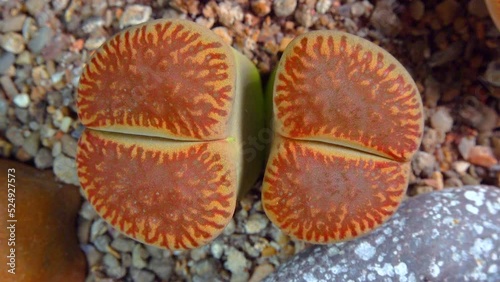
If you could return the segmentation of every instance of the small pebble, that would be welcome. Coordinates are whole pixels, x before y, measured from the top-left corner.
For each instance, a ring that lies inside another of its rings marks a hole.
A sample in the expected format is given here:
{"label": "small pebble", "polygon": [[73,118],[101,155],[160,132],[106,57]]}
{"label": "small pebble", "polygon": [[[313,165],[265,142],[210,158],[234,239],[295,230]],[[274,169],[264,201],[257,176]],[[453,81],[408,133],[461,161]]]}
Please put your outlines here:
{"label": "small pebble", "polygon": [[42,27],[35,33],[34,37],[30,40],[28,44],[28,48],[34,53],[36,54],[40,53],[45,46],[52,40],[53,34],[53,30],[48,27]]}
{"label": "small pebble", "polygon": [[31,102],[30,99],[29,95],[25,93],[21,93],[23,94],[19,94],[14,97],[13,101],[15,105],[21,108],[27,108]]}
{"label": "small pebble", "polygon": [[91,37],[85,41],[84,47],[88,50],[94,50],[98,48],[106,41],[106,37],[102,36],[98,36],[100,37]]}
{"label": "small pebble", "polygon": [[1,40],[1,47],[5,50],[12,53],[17,54],[19,54],[25,50],[25,45],[24,38],[18,33],[13,32],[9,32],[4,35],[3,36]]}
{"label": "small pebble", "polygon": [[306,28],[310,27],[317,21],[318,17],[313,9],[308,7],[305,5],[298,7],[300,8],[295,11],[295,18],[298,23],[302,26]]}
{"label": "small pebble", "polygon": [[53,157],[57,157],[58,156],[62,153],[62,143],[60,141],[56,141],[53,145],[52,149],[52,153],[51,151]]}
{"label": "small pebble", "polygon": [[254,271],[249,281],[250,282],[259,282],[261,281],[270,274],[274,272],[275,269],[274,266],[268,263],[263,263],[265,264],[261,264],[255,267]]}
{"label": "small pebble", "polygon": [[409,6],[410,14],[414,20],[421,20],[425,12],[425,6],[423,2],[419,0],[415,0],[417,1],[412,1]]}
{"label": "small pebble", "polygon": [[207,254],[207,248],[208,247],[205,246],[201,247],[191,250],[190,255],[192,260],[194,261],[198,261],[203,259],[206,258]]}
{"label": "small pebble", "polygon": [[107,231],[108,226],[105,221],[101,218],[99,218],[92,223],[90,233],[90,239],[91,241],[95,241],[97,237],[98,237],[106,233]]}
{"label": "small pebble", "polygon": [[395,36],[399,34],[402,28],[402,24],[398,16],[394,13],[393,6],[393,0],[382,0],[377,2],[376,6],[370,18],[370,21],[377,30],[388,36]]}
{"label": "small pebble", "polygon": [[218,241],[216,241],[212,243],[210,249],[211,253],[214,258],[219,259],[222,257],[223,251],[223,246],[222,242]]}
{"label": "small pebble", "polygon": [[5,133],[5,138],[6,136],[8,141],[9,140],[12,145],[17,146],[22,146],[24,142],[24,138],[22,130],[16,127],[12,126],[13,127],[9,127]]}
{"label": "small pebble", "polygon": [[105,234],[97,237],[96,238],[93,242],[94,246],[100,251],[104,253],[106,253],[109,246],[109,244],[111,240],[109,236]]}
{"label": "small pebble", "polygon": [[468,159],[469,158],[469,154],[471,150],[476,144],[476,140],[474,138],[462,137],[458,145],[458,149],[460,154],[461,154],[464,159]]}
{"label": "small pebble", "polygon": [[120,28],[123,28],[128,26],[140,24],[145,22],[149,20],[151,16],[152,12],[152,8],[148,6],[140,5],[131,5],[127,6],[119,21]]}
{"label": "small pebble", "polygon": [[103,264],[105,268],[106,274],[113,278],[117,279],[121,278],[126,275],[127,272],[125,268],[121,266],[117,259],[112,255],[108,253],[104,255],[103,260]]}
{"label": "small pebble", "polygon": [[40,12],[46,3],[47,4],[49,1],[39,0],[27,0],[25,5],[27,10],[31,15],[35,16],[40,13]]}
{"label": "small pebble", "polygon": [[172,259],[168,258],[160,259],[155,258],[151,259],[148,265],[148,269],[152,270],[158,277],[164,281],[168,281],[171,276],[172,275],[174,266],[173,265],[174,263]]}
{"label": "small pebble", "polygon": [[134,282],[153,282],[155,279],[155,275],[151,272],[146,270],[140,269],[140,270],[132,268],[130,274]]}
{"label": "small pebble", "polygon": [[89,244],[90,245],[85,245],[84,247],[87,259],[88,265],[92,267],[102,261],[103,254],[97,250],[94,246]]}
{"label": "small pebble", "polygon": [[235,3],[225,2],[223,2],[218,5],[217,12],[217,14],[219,18],[219,20],[224,26],[228,27],[232,27],[235,22],[241,22],[243,19],[243,12],[241,6]]}
{"label": "small pebble", "polygon": [[448,25],[453,22],[457,13],[461,8],[459,3],[458,3],[454,0],[444,0],[439,4],[435,7],[437,14],[438,17],[444,25]]}
{"label": "small pebble", "polygon": [[234,219],[231,219],[231,220],[227,225],[223,231],[223,234],[227,236],[232,235],[235,231],[236,226],[235,225]]}
{"label": "small pebble", "polygon": [[16,16],[8,18],[4,18],[2,23],[1,21],[0,25],[0,29],[2,33],[13,32],[17,32],[21,31],[25,20],[26,20],[26,15],[22,14]]}
{"label": "small pebble", "polygon": [[66,133],[68,132],[71,125],[73,121],[71,118],[66,116],[61,120],[61,124],[60,124],[59,128],[62,132]]}
{"label": "small pebble", "polygon": [[9,97],[13,99],[14,97],[18,95],[18,91],[12,80],[9,76],[5,76],[5,75],[0,78],[0,84],[7,95]]}
{"label": "small pebble", "polygon": [[8,52],[4,52],[0,57],[0,75],[1,75],[5,74],[10,67],[13,66],[13,65],[15,61],[15,57],[12,53]]}
{"label": "small pebble", "polygon": [[122,237],[118,237],[114,239],[111,244],[111,247],[120,252],[132,252],[136,243],[134,240]]}
{"label": "small pebble", "polygon": [[55,157],[53,165],[53,170],[58,179],[65,183],[79,186],[80,184],[77,174],[76,165],[75,159],[69,158],[65,156],[60,154]]}
{"label": "small pebble", "polygon": [[251,2],[251,8],[254,13],[258,16],[261,17],[265,16],[270,13],[271,9],[271,1],[267,0],[255,0]]}
{"label": "small pebble", "polygon": [[415,175],[419,176],[421,175],[425,177],[429,177],[436,168],[436,161],[435,157],[431,154],[425,152],[419,151],[418,150],[415,155],[411,162],[413,171]]}
{"label": "small pebble", "polygon": [[145,260],[149,255],[145,249],[143,248],[141,244],[136,244],[133,250],[132,251],[132,265],[137,268],[140,269],[144,268],[147,266],[147,262]]}
{"label": "small pebble", "polygon": [[223,41],[227,43],[228,45],[232,45],[233,41],[233,39],[230,35],[227,28],[223,26],[219,26],[212,29],[212,31],[220,37],[221,37]]}
{"label": "small pebble", "polygon": [[467,170],[470,166],[470,163],[465,161],[457,161],[452,164],[452,168],[458,173],[461,175],[465,174]]}
{"label": "small pebble", "polygon": [[316,11],[320,14],[325,14],[330,8],[332,4],[332,0],[319,0],[316,4]]}
{"label": "small pebble", "polygon": [[53,158],[49,149],[45,148],[41,148],[37,153],[34,160],[35,166],[39,169],[46,169],[52,167],[53,162]]}
{"label": "small pebble", "polygon": [[86,201],[84,201],[80,210],[80,214],[83,218],[88,220],[92,220],[98,217],[98,215],[97,213],[90,203]]}
{"label": "small pebble", "polygon": [[229,247],[228,251],[226,252],[227,256],[227,259],[225,263],[224,262],[224,267],[228,270],[234,275],[241,275],[246,271],[244,270],[250,266],[250,262],[247,260],[242,252],[233,247]]}
{"label": "small pebble", "polygon": [[487,17],[489,13],[485,3],[485,0],[471,0],[470,2],[469,0],[467,7],[470,14],[477,17],[482,18]]}
{"label": "small pebble", "polygon": [[483,166],[487,168],[489,168],[497,164],[497,160],[493,154],[493,150],[489,147],[483,146],[475,146],[470,150],[469,154],[469,158],[467,160],[471,163],[477,165]]}
{"label": "small pebble", "polygon": [[274,14],[279,17],[286,17],[291,15],[295,10],[297,6],[297,0],[277,0],[273,1],[273,6]]}
{"label": "small pebble", "polygon": [[254,234],[258,233],[264,229],[267,225],[269,221],[265,215],[258,213],[256,213],[249,216],[248,220],[245,225],[245,229],[248,234]]}
{"label": "small pebble", "polygon": [[39,132],[33,132],[24,140],[23,147],[23,148],[30,156],[35,157],[38,151],[38,150],[40,143],[40,136]]}
{"label": "small pebble", "polygon": [[360,2],[355,2],[351,7],[351,13],[353,17],[357,18],[362,16],[365,12],[365,6]]}
{"label": "small pebble", "polygon": [[453,124],[453,119],[450,114],[448,108],[443,107],[439,107],[433,115],[432,115],[430,120],[431,126],[439,132],[445,133],[449,132],[452,128]]}

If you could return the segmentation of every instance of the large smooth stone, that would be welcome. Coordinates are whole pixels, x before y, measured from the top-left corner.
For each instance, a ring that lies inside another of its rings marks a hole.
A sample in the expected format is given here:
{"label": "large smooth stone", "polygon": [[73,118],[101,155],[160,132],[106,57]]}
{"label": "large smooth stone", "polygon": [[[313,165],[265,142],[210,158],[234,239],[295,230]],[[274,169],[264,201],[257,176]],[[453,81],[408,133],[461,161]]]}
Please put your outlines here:
{"label": "large smooth stone", "polygon": [[84,282],[87,268],[84,254],[80,248],[76,234],[76,222],[81,203],[81,198],[77,187],[56,182],[52,171],[41,171],[22,163],[1,159],[0,166],[0,281],[5,282]]}
{"label": "large smooth stone", "polygon": [[477,186],[468,186],[461,188],[453,188],[418,196],[405,201],[393,218],[380,228],[366,236],[357,240],[331,245],[322,245],[309,248],[281,266],[276,272],[263,281],[403,281],[500,281],[500,189],[495,187]]}

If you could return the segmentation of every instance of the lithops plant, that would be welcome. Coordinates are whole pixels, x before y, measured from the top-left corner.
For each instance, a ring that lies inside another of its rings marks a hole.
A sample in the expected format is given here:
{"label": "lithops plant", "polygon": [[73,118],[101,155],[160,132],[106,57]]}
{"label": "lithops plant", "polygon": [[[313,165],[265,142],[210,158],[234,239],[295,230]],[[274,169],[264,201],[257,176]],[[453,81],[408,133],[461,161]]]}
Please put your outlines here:
{"label": "lithops plant", "polygon": [[409,161],[419,147],[423,129],[423,111],[421,99],[415,84],[411,77],[401,64],[385,50],[366,40],[346,33],[330,31],[316,31],[299,36],[290,43],[284,52],[276,71],[273,92],[273,124],[276,134],[272,144],[263,184],[262,200],[265,211],[273,223],[293,237],[313,243],[329,243],[351,239],[366,233],[380,225],[395,212],[406,191],[410,167]]}
{"label": "lithops plant", "polygon": [[492,19],[498,29],[500,30],[500,0],[486,0],[486,5],[488,9]]}
{"label": "lithops plant", "polygon": [[258,72],[250,61],[227,45],[214,32],[186,20],[155,20],[123,31],[111,38],[91,57],[82,74],[78,90],[77,106],[80,120],[87,127],[79,141],[77,156],[78,175],[85,195],[101,216],[118,230],[139,241],[159,247],[174,250],[194,248],[205,244],[220,234],[234,213],[237,194],[246,191],[256,180],[264,164],[261,152],[246,141],[247,136],[255,136],[263,126],[263,101]]}

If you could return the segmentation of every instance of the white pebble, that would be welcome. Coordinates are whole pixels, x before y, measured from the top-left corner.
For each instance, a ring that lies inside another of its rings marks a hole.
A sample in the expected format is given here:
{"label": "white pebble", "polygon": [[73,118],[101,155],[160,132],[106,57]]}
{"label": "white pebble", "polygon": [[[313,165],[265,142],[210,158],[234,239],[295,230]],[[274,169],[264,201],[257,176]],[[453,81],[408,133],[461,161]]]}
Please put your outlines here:
{"label": "white pebble", "polygon": [[448,109],[443,107],[441,107],[437,109],[437,110],[432,116],[430,120],[431,124],[432,127],[437,130],[444,133],[448,132],[452,129],[453,123],[453,118],[452,118]]}
{"label": "white pebble", "polygon": [[67,133],[69,130],[70,126],[72,122],[72,119],[69,117],[64,117],[61,122],[59,129],[65,133]]}
{"label": "white pebble", "polygon": [[23,93],[15,96],[13,100],[16,106],[20,107],[21,108],[26,108],[29,106],[30,102],[30,98],[28,94],[24,93]]}

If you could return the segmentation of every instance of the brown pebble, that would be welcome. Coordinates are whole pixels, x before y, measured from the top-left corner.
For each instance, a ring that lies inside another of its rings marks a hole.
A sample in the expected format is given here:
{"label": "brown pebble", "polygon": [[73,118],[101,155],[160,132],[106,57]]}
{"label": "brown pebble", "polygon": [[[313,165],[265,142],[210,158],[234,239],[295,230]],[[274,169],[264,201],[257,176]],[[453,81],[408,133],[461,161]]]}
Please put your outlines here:
{"label": "brown pebble", "polygon": [[269,257],[275,255],[277,252],[275,248],[271,246],[266,246],[262,251],[261,253],[262,257]]}
{"label": "brown pebble", "polygon": [[456,15],[460,8],[460,4],[458,3],[454,0],[445,0],[436,6],[436,10],[438,17],[444,25],[448,25],[452,23]]}
{"label": "brown pebble", "polygon": [[271,9],[271,4],[269,0],[255,0],[251,2],[251,7],[253,12],[258,16],[262,17],[270,13]]}
{"label": "brown pebble", "polygon": [[482,146],[479,145],[474,147],[470,150],[469,155],[468,161],[472,163],[473,164],[483,166],[489,168],[497,164],[498,160],[494,157],[492,149],[490,147]]}

